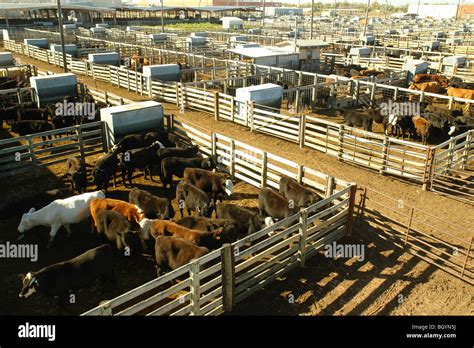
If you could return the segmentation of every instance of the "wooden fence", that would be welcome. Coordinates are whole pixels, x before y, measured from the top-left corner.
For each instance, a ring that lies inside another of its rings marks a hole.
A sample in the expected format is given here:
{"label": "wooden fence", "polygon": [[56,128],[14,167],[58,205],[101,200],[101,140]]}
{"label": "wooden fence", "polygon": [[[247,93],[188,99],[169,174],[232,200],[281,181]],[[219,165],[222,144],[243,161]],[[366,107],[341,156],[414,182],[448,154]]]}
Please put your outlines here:
{"label": "wooden fence", "polygon": [[[469,156],[462,156],[464,167],[460,183],[453,171],[447,172],[434,171],[433,166],[442,162],[438,154],[438,161],[434,161],[436,153],[442,153],[445,161],[458,162],[448,157],[456,155],[456,151],[446,151],[446,147],[457,146],[457,152],[472,153],[472,136],[466,139],[462,144],[450,145],[454,140],[435,146],[426,146],[372,133],[305,115],[288,115],[245,102],[238,101],[235,97],[220,93],[209,92],[198,88],[193,88],[177,82],[146,81],[145,87],[140,73],[131,73],[126,69],[108,67],[105,80],[116,82],[119,86],[141,93],[147,90],[151,98],[177,104],[182,112],[189,108],[214,114],[217,119],[222,118],[246,126],[253,130],[286,139],[328,154],[342,160],[389,174],[413,180],[422,184],[423,189],[428,189],[472,203],[474,199],[472,192],[472,166],[468,165]],[[454,103],[473,103],[474,101],[407,89],[396,86],[383,85],[372,82],[357,80],[340,80],[329,89],[328,102],[337,102],[342,98],[355,103],[373,105],[383,101],[427,101],[436,99],[437,104],[444,102],[447,108],[453,108]],[[298,71],[275,69],[283,72],[283,79],[298,79],[304,84],[304,79],[310,76]],[[331,78],[325,75],[311,74],[311,82]],[[318,92],[314,93],[313,88],[318,89],[318,85],[309,86],[313,97],[318,98]],[[465,183],[469,188],[467,194],[465,187]],[[143,82],[138,84],[137,78]]]}
{"label": "wooden fence", "polygon": [[[465,227],[459,226],[451,221],[446,221],[431,213],[410,205],[401,200],[366,187],[361,194],[360,200],[357,209],[357,220],[356,229],[360,229],[365,235],[367,230],[373,232],[394,245],[439,268],[444,271],[461,279],[474,286],[474,248],[473,241],[474,235]],[[470,236],[465,239],[459,236]]]}
{"label": "wooden fence", "polygon": [[[167,314],[174,315],[215,315],[231,311],[234,305],[296,266],[303,266],[305,261],[327,243],[332,243],[351,231],[354,202],[356,189],[355,185],[327,175],[217,133],[197,129],[190,125],[175,120],[170,123],[171,129],[177,134],[199,146],[202,153],[207,155],[214,154],[219,156],[220,170],[230,173],[232,177],[259,188],[267,186],[277,188],[280,177],[287,174],[317,191],[324,199],[292,216],[262,230],[221,248],[109,301],[105,301],[82,315],[130,315],[134,314],[157,315]],[[169,286],[170,281],[179,279],[179,283]]]}
{"label": "wooden fence", "polygon": [[89,156],[101,153],[105,150],[103,140],[105,134],[101,122],[95,122],[86,124],[23,136],[8,139],[0,140],[0,177],[9,176],[29,172],[39,175],[41,168],[48,167],[65,161],[68,157],[75,156],[80,156],[84,159]]}

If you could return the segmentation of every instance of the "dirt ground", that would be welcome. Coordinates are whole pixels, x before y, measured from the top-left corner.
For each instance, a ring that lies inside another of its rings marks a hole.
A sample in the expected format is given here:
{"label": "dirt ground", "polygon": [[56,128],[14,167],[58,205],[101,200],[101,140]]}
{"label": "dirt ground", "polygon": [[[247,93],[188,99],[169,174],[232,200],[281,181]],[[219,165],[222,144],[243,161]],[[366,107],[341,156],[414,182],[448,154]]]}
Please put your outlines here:
{"label": "dirt ground", "polygon": [[[392,315],[474,315],[473,287],[384,241],[360,224],[352,236],[344,238],[341,242],[353,243],[366,245],[366,259],[362,262],[352,259],[331,259],[318,255],[308,261],[304,268],[296,269],[236,306],[234,314],[303,315],[373,315],[377,314]],[[181,115],[175,105],[164,104],[165,113],[174,113],[182,120],[193,125],[218,132],[315,169],[345,180],[357,183],[359,187],[369,187],[427,211],[447,221],[452,221],[464,227],[456,231],[458,237],[467,239],[471,237],[474,218],[474,207],[452,199],[422,190],[419,185],[347,164],[310,149],[300,149],[297,145],[267,135],[251,133],[243,127],[223,121],[216,122],[212,115],[190,111]],[[92,86],[135,100],[144,98],[102,82],[94,83],[91,79],[78,76],[80,80]],[[14,288],[15,296],[9,294],[6,305],[17,314],[19,304],[16,295],[19,285],[13,274],[17,272],[8,270],[7,282],[16,282],[15,286],[7,287],[11,293]],[[12,237],[15,233],[17,221],[1,221],[3,230]],[[22,63],[30,63],[47,70],[61,72],[56,68],[22,56]],[[117,290],[121,292],[143,282],[136,281]],[[153,276],[153,268],[151,262],[143,279]],[[38,304],[38,314],[44,308]],[[89,294],[94,291],[87,289]],[[29,309],[24,305],[23,310]]]}
{"label": "dirt ground", "polygon": [[[25,233],[25,237],[18,243],[35,244],[39,246],[37,262],[32,262],[28,259],[5,259],[0,264],[1,289],[0,302],[0,315],[59,315],[63,314],[78,315],[99,304],[101,300],[110,299],[126,292],[155,278],[156,274],[153,254],[142,254],[120,257],[116,269],[117,287],[110,291],[110,287],[102,289],[101,284],[97,283],[91,288],[83,289],[74,294],[76,298],[76,303],[70,304],[64,309],[59,308],[56,301],[42,296],[33,296],[27,299],[20,299],[18,295],[21,289],[21,283],[17,277],[18,274],[30,271],[36,271],[50,264],[72,258],[89,249],[99,245],[105,241],[97,235],[91,234],[91,217],[79,224],[71,225],[72,237],[66,238],[65,229],[61,229],[56,238],[55,244],[49,249],[45,248],[49,237],[49,228],[41,226],[33,228]],[[2,186],[2,201],[15,202],[14,208],[2,211],[0,223],[1,236],[0,243],[17,243],[16,239],[19,235],[17,228],[21,218],[21,214],[27,211],[32,207],[38,209],[58,197],[48,198],[42,193],[52,189],[61,189],[59,196],[64,197],[72,195],[69,191],[69,183],[59,177],[63,174],[63,166],[59,164],[44,170],[39,178],[34,179],[34,186],[30,185],[30,190],[16,190],[23,185],[18,183],[14,185]],[[257,207],[258,190],[254,187],[240,182],[235,185],[234,192],[228,201],[253,209]],[[158,196],[173,199],[176,190],[166,190],[161,187],[161,183],[157,183],[143,179],[143,174],[136,172],[134,178],[134,186],[148,191]],[[108,190],[107,197],[128,201],[129,188],[124,187],[118,177],[117,188]],[[180,219],[180,215],[175,198],[172,203],[176,211],[175,219]],[[86,162],[92,165],[99,156],[90,156]],[[30,178],[23,176],[24,183],[28,184]],[[88,192],[95,187],[89,186]]]}

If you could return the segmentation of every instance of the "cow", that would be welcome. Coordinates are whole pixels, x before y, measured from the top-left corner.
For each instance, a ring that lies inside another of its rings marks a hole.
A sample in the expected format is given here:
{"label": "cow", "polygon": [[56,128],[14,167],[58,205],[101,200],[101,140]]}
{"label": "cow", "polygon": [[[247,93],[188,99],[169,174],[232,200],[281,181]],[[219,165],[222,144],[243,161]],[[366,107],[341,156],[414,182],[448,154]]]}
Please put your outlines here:
{"label": "cow", "polygon": [[[12,122],[10,131],[17,133],[21,136],[29,135],[31,134],[50,131],[54,128],[52,124],[46,121],[40,120],[28,120],[24,121]],[[49,135],[47,137],[42,135],[42,140],[45,141],[48,139],[51,140],[53,136]]]}
{"label": "cow", "polygon": [[24,108],[23,106],[19,106],[21,107],[17,110],[17,121],[35,120],[39,120],[46,121],[48,120],[49,112],[50,111],[46,108]]}
{"label": "cow", "polygon": [[117,249],[121,251],[126,249],[131,250],[131,246],[133,243],[134,232],[130,231],[130,223],[125,216],[118,212],[112,210],[100,209],[96,213],[97,225],[97,232],[104,235],[109,241],[116,245]]}
{"label": "cow", "polygon": [[151,170],[152,166],[157,163],[157,157],[156,153],[157,149],[165,147],[159,141],[155,141],[149,147],[128,150],[124,153],[120,153],[118,157],[119,159],[119,166],[121,170],[122,174],[122,181],[125,187],[126,183],[125,176],[127,175],[128,182],[131,187],[133,186],[133,173],[135,169],[144,169],[144,178],[147,179],[147,171],[148,171],[151,181],[154,181]]}
{"label": "cow", "polygon": [[307,207],[316,203],[322,199],[319,195],[307,188],[301,184],[296,180],[290,177],[286,176],[282,176],[279,182],[279,191],[288,201],[292,201],[297,208],[303,207]]}
{"label": "cow", "polygon": [[184,217],[184,209],[186,208],[188,215],[191,215],[191,211],[195,211],[200,216],[210,217],[213,211],[214,207],[213,203],[205,192],[194,185],[190,183],[183,179],[177,186],[176,191],[176,197],[181,216]]}
{"label": "cow", "polygon": [[270,188],[265,187],[260,190],[259,196],[259,207],[260,215],[264,216],[268,216],[273,219],[282,220],[291,216],[297,213],[299,209],[294,203],[290,201],[277,191]]}
{"label": "cow", "polygon": [[160,220],[153,220],[146,226],[149,226],[149,231],[145,231],[155,238],[160,235],[168,236],[172,236],[176,238],[181,238],[199,246],[203,246],[211,250],[217,249],[222,246],[221,235],[224,229],[220,228],[210,232],[192,229],[189,229],[172,221]]}
{"label": "cow", "polygon": [[414,84],[429,82],[435,82],[439,83],[440,86],[444,87],[448,87],[449,83],[449,79],[441,75],[431,74],[415,74],[411,82],[416,83]]}
{"label": "cow", "polygon": [[0,111],[0,122],[4,121],[8,124],[12,121],[17,121],[17,112],[19,108],[19,105],[12,105],[14,106],[9,106],[1,108]]}
{"label": "cow", "polygon": [[447,88],[448,96],[453,97],[472,100],[474,99],[474,89],[467,89],[459,88],[449,87]]}
{"label": "cow", "polygon": [[108,188],[109,184],[110,177],[113,176],[114,189],[116,186],[116,173],[118,165],[117,151],[115,150],[110,152],[109,152],[100,158],[95,165],[92,171],[92,183],[96,185],[97,189],[103,189],[106,193]]}
{"label": "cow", "polygon": [[429,136],[429,130],[430,122],[428,121],[424,118],[420,116],[413,116],[412,119],[416,132],[420,137],[421,135],[422,142],[425,146],[426,145],[428,136]]}
{"label": "cow", "polygon": [[258,231],[265,227],[265,222],[266,222],[264,217],[248,209],[239,206],[234,204],[227,203],[217,205],[216,214],[218,219],[231,219],[237,221],[247,233],[249,235]]}
{"label": "cow", "polygon": [[113,150],[117,150],[120,154],[128,150],[143,148],[147,147],[158,141],[166,147],[175,146],[176,142],[176,136],[164,130],[153,132],[149,132],[145,134],[132,134],[124,136],[118,143],[113,146]]}
{"label": "cow", "polygon": [[[141,226],[140,223],[145,217],[143,212],[138,206],[119,200],[107,198],[93,200],[90,205],[90,214],[92,217],[92,230],[98,230],[99,226],[97,215],[100,210],[112,210],[117,212],[123,215],[132,225],[135,224]],[[146,242],[149,238],[149,236],[142,233],[141,227],[139,229],[139,236],[142,247],[146,251],[148,248]]]}
{"label": "cow", "polygon": [[[436,93],[440,92],[441,88],[441,86],[438,82],[434,81],[430,81],[432,82],[412,83],[411,83],[408,89],[418,91],[420,91],[432,93]],[[418,96],[412,94],[409,96],[409,100],[411,101],[416,98],[418,98]]]}
{"label": "cow", "polygon": [[70,291],[90,287],[98,278],[103,281],[108,280],[115,285],[115,276],[114,267],[116,263],[116,256],[112,247],[106,243],[102,245],[89,250],[71,259],[53,264],[43,268],[38,271],[19,275],[19,278],[22,282],[22,289],[19,295],[20,298],[27,298],[37,292],[52,297],[57,296],[61,306],[66,304]]}
{"label": "cow", "polygon": [[95,191],[78,195],[63,199],[58,199],[37,211],[33,208],[30,209],[28,213],[23,214],[18,229],[19,233],[22,234],[26,231],[36,226],[50,226],[50,238],[47,246],[50,247],[52,244],[57,232],[61,226],[64,226],[68,234],[71,235],[70,224],[80,223],[90,215],[90,210],[91,202],[97,199],[105,199],[105,194],[101,191]]}
{"label": "cow", "polygon": [[168,184],[171,188],[173,181],[172,182],[173,175],[177,177],[182,178],[184,174],[184,170],[187,168],[198,168],[202,169],[209,170],[216,168],[217,164],[217,156],[211,156],[213,157],[205,158],[198,157],[192,158],[170,157],[163,158],[161,162],[161,168],[160,177],[164,188],[167,188]]}
{"label": "cow", "polygon": [[164,198],[157,197],[146,191],[135,188],[130,191],[129,196],[129,203],[133,204],[139,207],[144,213],[146,218],[172,219],[175,213],[171,203],[168,199]]}
{"label": "cow", "polygon": [[398,138],[399,137],[401,136],[403,141],[405,134],[409,133],[407,134],[413,139],[416,132],[414,124],[412,120],[412,117],[407,116],[403,116],[389,115],[388,120],[388,125],[392,125],[392,130],[395,129],[395,134]]}
{"label": "cow", "polygon": [[205,217],[191,216],[187,216],[175,222],[189,229],[193,229],[203,231],[212,232],[217,230],[222,229],[221,237],[222,243],[233,243],[238,239],[247,235],[247,230],[240,224],[236,221],[232,219],[213,219]]}
{"label": "cow", "polygon": [[191,158],[195,158],[199,151],[199,147],[196,145],[188,147],[182,148],[174,147],[158,149],[157,153],[157,158],[156,162],[160,171],[159,175],[161,176],[161,163],[163,159],[168,157]]}
{"label": "cow", "polygon": [[372,131],[372,124],[373,120],[371,115],[362,113],[363,112],[359,112],[352,110],[344,110],[343,114],[342,112],[336,111],[336,115],[344,118],[344,124],[351,127],[361,127],[367,131]]}
{"label": "cow", "polygon": [[80,193],[84,193],[87,188],[87,177],[86,164],[78,157],[67,158],[66,165],[66,171],[65,176],[69,176],[70,181],[71,185],[73,191],[77,190]]}
{"label": "cow", "polygon": [[202,169],[194,168],[186,168],[184,171],[183,179],[188,182],[194,185],[198,188],[211,195],[213,201],[214,207],[218,198],[222,202],[222,197],[225,193],[229,196],[232,194],[233,184],[226,174],[216,173]]}
{"label": "cow", "polygon": [[159,235],[155,239],[155,255],[157,267],[157,275],[160,276],[163,269],[169,269],[174,270],[190,262],[191,260],[200,258],[209,252],[209,249],[197,246],[192,243],[180,238]]}

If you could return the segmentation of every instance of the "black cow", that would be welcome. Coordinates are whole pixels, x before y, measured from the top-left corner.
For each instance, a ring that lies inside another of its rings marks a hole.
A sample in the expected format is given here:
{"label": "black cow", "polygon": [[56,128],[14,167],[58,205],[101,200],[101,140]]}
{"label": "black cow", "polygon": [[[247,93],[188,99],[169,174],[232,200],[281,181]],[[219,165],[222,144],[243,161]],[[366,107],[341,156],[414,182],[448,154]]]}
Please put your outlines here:
{"label": "black cow", "polygon": [[[47,121],[35,120],[29,120],[27,121],[12,122],[10,131],[17,133],[21,136],[53,130],[53,125]],[[48,139],[50,140],[52,139],[51,135],[47,135]],[[42,136],[43,141],[46,141],[46,136]]]}
{"label": "black cow", "polygon": [[148,147],[128,150],[126,152],[119,154],[119,159],[123,184],[126,186],[126,182],[125,177],[127,174],[128,181],[131,187],[133,184],[133,173],[135,169],[144,169],[144,178],[147,179],[147,170],[149,174],[151,181],[154,181],[152,176],[151,167],[157,163],[157,149],[164,147],[160,142],[156,141]]}
{"label": "black cow", "polygon": [[184,170],[187,168],[197,168],[209,170],[217,167],[217,156],[206,158],[201,158],[200,157],[192,158],[168,157],[162,159],[161,164],[161,170],[160,174],[162,183],[164,188],[167,188],[168,184],[172,188],[172,181],[173,175],[177,177],[182,178],[184,174]]}
{"label": "black cow", "polygon": [[96,248],[91,249],[80,255],[72,259],[45,267],[36,272],[29,272],[25,275],[22,274],[18,276],[23,283],[23,287],[19,295],[20,298],[27,298],[37,291],[51,297],[58,296],[60,304],[65,304],[69,291],[83,288],[91,286],[98,277],[102,280],[109,280],[115,283],[115,279],[114,266],[116,262],[113,248],[109,244],[104,244]]}
{"label": "black cow", "polygon": [[116,173],[118,165],[117,151],[111,151],[100,158],[95,165],[92,171],[92,183],[97,186],[96,190],[102,190],[107,191],[109,184],[110,177],[113,176],[114,186],[116,188]]}

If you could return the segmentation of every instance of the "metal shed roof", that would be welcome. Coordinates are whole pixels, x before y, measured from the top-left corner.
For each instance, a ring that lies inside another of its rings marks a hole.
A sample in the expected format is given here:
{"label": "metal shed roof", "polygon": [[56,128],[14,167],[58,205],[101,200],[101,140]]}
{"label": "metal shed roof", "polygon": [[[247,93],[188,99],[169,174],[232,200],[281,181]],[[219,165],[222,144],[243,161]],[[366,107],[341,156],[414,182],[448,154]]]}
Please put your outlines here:
{"label": "metal shed roof", "polygon": [[279,49],[271,49],[264,47],[246,47],[244,48],[240,48],[228,49],[227,51],[246,57],[251,58],[257,58],[277,56],[294,55],[299,53],[292,52],[287,50]]}

